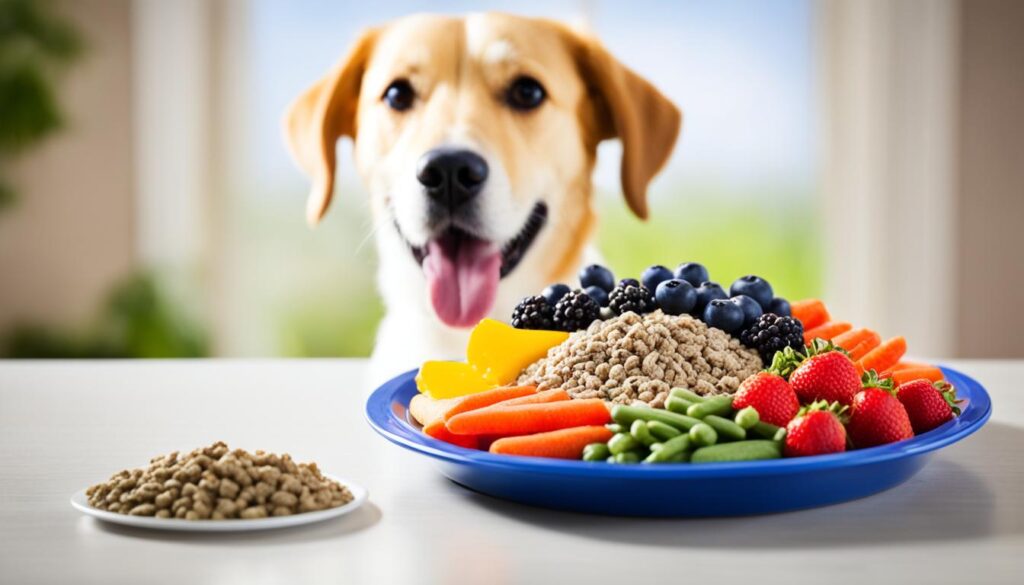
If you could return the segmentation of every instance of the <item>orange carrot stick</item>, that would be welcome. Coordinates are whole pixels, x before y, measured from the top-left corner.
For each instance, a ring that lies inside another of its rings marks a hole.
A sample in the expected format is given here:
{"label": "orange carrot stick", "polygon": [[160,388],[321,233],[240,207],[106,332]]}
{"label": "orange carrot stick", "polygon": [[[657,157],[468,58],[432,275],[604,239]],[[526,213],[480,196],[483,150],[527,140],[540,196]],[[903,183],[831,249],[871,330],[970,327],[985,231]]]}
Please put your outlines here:
{"label": "orange carrot stick", "polygon": [[524,396],[503,401],[491,406],[491,408],[498,407],[512,406],[524,404],[536,404],[571,400],[571,396],[564,390],[560,389],[551,389]]}
{"label": "orange carrot stick", "polygon": [[805,344],[809,345],[813,339],[820,338],[820,339],[831,340],[835,337],[852,329],[852,324],[848,322],[835,322],[831,321],[809,330],[805,330],[804,337]]}
{"label": "orange carrot stick", "polygon": [[530,435],[501,438],[490,445],[490,453],[510,455],[542,457],[566,459],[580,459],[585,445],[596,442],[606,442],[614,434],[603,426],[580,426]]}
{"label": "orange carrot stick", "polygon": [[915,362],[911,361],[902,360],[892,367],[891,367],[889,371],[894,372],[909,369],[925,368],[934,367],[929,364],[919,362]]}
{"label": "orange carrot stick", "polygon": [[505,386],[464,396],[462,401],[445,411],[444,418],[446,420],[460,413],[471,411],[511,399],[536,394],[536,387],[532,386]]}
{"label": "orange carrot stick", "polygon": [[881,372],[895,365],[906,352],[906,339],[900,336],[888,340],[866,354],[859,362],[861,366],[865,371],[874,369],[877,372]]}
{"label": "orange carrot stick", "polygon": [[806,299],[791,303],[791,310],[792,316],[801,322],[805,330],[810,330],[831,320],[831,317],[824,304],[821,300],[815,299]]}
{"label": "orange carrot stick", "polygon": [[877,333],[867,328],[861,328],[848,331],[837,336],[832,339],[833,344],[848,351],[852,350],[857,345],[862,342],[876,337],[878,344],[881,340]]}
{"label": "orange carrot stick", "polygon": [[924,379],[934,382],[940,381],[944,379],[943,372],[938,367],[932,366],[927,366],[918,368],[910,368],[894,371],[892,377],[894,382],[897,386],[913,380]]}
{"label": "orange carrot stick", "polygon": [[607,407],[602,399],[586,399],[534,404],[527,404],[480,409],[455,415],[447,421],[447,427],[452,433],[474,435],[490,434],[503,436],[531,434],[579,426],[598,425],[610,422],[611,418]]}
{"label": "orange carrot stick", "polygon": [[859,343],[853,348],[849,350],[850,358],[856,362],[860,360],[871,351],[880,345],[881,341],[879,336],[876,335]]}
{"label": "orange carrot stick", "polygon": [[474,435],[459,435],[451,433],[445,426],[445,422],[441,419],[437,419],[423,428],[423,432],[427,435],[438,440],[471,449],[479,449],[479,438]]}

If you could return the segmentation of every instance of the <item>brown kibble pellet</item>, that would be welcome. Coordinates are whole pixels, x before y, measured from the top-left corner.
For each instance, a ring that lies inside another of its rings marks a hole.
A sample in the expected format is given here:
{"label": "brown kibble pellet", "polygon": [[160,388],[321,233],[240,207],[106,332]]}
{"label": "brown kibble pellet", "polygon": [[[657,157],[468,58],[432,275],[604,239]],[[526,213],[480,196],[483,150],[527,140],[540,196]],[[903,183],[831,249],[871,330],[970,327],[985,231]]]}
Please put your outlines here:
{"label": "brown kibble pellet", "polygon": [[181,456],[178,452],[150,459],[149,467],[121,471],[113,475],[108,482],[91,486],[86,490],[90,505],[113,512],[141,516],[151,516],[163,519],[214,520],[250,519],[290,515],[344,505],[352,500],[352,494],[345,486],[324,477],[315,463],[296,463],[288,454],[278,455],[257,451],[255,455],[239,449],[231,451],[222,441]]}

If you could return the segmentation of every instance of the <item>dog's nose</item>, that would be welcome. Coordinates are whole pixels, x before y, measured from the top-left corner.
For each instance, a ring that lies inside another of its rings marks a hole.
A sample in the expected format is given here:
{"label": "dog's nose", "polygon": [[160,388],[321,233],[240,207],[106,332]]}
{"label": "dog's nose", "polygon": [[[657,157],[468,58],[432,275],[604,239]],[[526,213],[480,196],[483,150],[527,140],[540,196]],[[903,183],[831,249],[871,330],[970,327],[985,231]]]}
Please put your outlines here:
{"label": "dog's nose", "polygon": [[419,159],[417,167],[417,179],[424,187],[429,197],[453,209],[460,206],[479,194],[488,176],[488,164],[481,156],[470,150],[439,148],[427,152]]}

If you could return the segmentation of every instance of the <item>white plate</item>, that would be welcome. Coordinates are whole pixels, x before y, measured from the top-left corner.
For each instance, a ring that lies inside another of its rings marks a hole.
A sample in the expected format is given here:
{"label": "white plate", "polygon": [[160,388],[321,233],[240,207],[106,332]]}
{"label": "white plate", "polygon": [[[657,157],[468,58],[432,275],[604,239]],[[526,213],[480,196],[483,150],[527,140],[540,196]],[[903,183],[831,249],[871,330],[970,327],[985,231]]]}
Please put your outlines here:
{"label": "white plate", "polygon": [[123,525],[160,530],[196,532],[237,532],[266,530],[312,524],[341,516],[354,511],[363,505],[367,499],[368,493],[364,488],[348,481],[324,474],[328,478],[334,480],[347,487],[353,496],[353,500],[344,505],[329,509],[286,516],[262,518],[258,519],[206,520],[193,521],[181,519],[169,519],[121,514],[98,509],[91,506],[84,490],[75,493],[70,500],[72,506],[83,513],[103,521]]}

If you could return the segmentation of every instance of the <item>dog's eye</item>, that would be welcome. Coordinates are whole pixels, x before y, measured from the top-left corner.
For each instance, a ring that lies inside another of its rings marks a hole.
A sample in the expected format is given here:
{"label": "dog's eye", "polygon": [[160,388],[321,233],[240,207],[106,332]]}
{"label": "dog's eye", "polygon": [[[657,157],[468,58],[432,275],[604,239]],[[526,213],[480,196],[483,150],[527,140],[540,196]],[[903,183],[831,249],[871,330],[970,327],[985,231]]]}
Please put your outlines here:
{"label": "dog's eye", "polygon": [[415,92],[408,80],[404,79],[399,79],[392,82],[385,91],[382,98],[393,110],[400,111],[405,111],[412,107],[414,101],[416,96]]}
{"label": "dog's eye", "polygon": [[507,90],[505,96],[506,103],[512,108],[525,111],[534,109],[541,105],[546,97],[546,92],[542,85],[534,78],[526,76],[521,76],[514,80]]}

